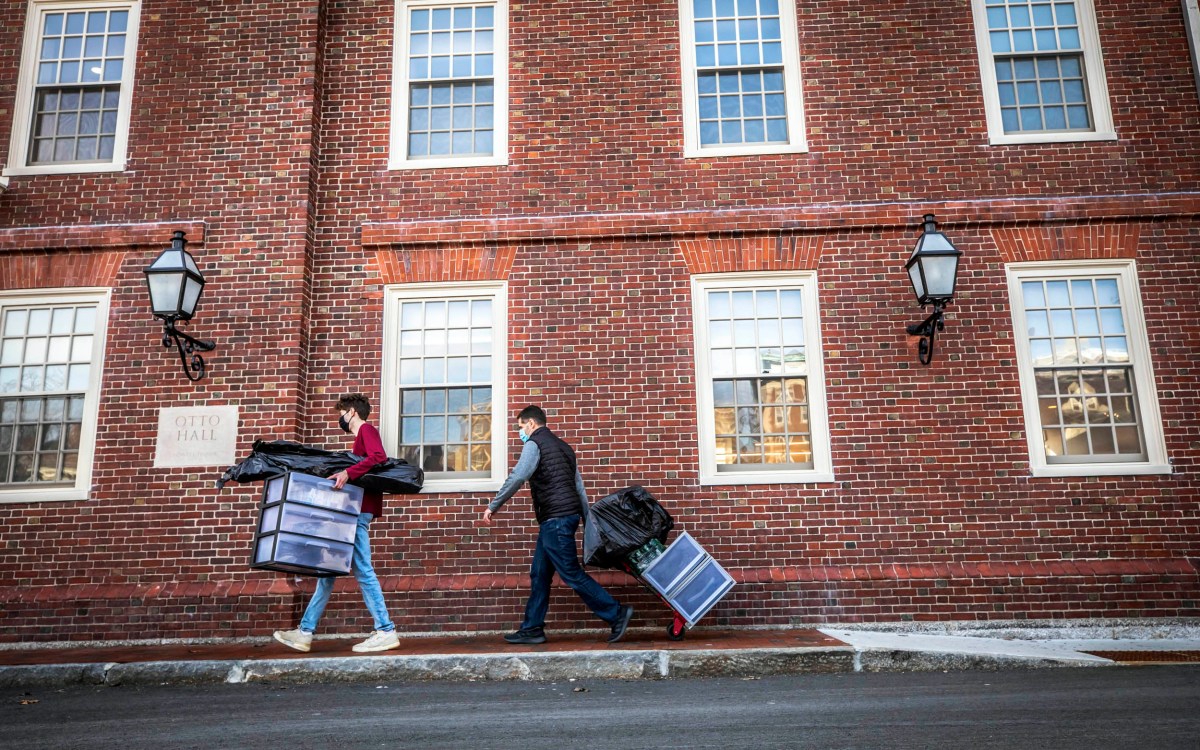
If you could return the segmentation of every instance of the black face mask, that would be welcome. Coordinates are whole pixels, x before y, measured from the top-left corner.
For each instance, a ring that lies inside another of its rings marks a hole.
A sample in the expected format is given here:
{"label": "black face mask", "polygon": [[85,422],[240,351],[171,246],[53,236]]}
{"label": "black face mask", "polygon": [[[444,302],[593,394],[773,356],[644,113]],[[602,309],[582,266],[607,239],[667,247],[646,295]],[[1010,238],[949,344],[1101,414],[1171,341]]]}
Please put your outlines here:
{"label": "black face mask", "polygon": [[344,414],[341,414],[338,421],[339,426],[344,432],[349,433],[351,432],[350,426]]}

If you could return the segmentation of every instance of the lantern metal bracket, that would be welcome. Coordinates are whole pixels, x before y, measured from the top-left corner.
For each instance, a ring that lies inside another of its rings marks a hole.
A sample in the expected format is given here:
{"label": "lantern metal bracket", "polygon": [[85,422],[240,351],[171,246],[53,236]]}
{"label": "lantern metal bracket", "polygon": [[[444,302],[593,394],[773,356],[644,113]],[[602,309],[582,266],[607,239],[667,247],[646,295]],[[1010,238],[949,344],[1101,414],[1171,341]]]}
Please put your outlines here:
{"label": "lantern metal bracket", "polygon": [[[179,353],[184,372],[190,381],[198,381],[204,377],[206,368],[203,358],[196,351],[212,351],[216,346],[214,342],[197,339],[175,327],[175,318],[163,318],[164,324],[164,330],[162,342],[164,346],[169,348],[173,341]],[[188,362],[188,355],[192,357]]]}
{"label": "lantern metal bracket", "polygon": [[944,308],[949,300],[933,300],[934,310],[925,320],[920,323],[909,325],[906,329],[909,336],[921,336],[918,347],[918,355],[920,363],[927,366],[931,363],[934,349],[934,341],[937,332],[944,330]]}

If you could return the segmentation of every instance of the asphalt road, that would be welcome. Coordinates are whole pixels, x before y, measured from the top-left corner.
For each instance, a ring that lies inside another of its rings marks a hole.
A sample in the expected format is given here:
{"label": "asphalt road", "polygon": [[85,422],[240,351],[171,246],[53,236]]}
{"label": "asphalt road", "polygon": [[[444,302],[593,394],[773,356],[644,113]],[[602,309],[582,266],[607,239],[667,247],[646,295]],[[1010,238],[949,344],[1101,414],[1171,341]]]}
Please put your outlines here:
{"label": "asphalt road", "polygon": [[0,697],[0,748],[19,750],[95,748],[300,750],[310,748],[503,748],[507,750],[630,748],[739,750],[743,748],[1008,748],[1197,750],[1200,746],[1200,667],[1159,667],[936,673],[805,675],[756,679],[693,679],[673,681],[625,681],[357,684],[288,686],[255,684],[202,687],[86,687],[5,692]]}

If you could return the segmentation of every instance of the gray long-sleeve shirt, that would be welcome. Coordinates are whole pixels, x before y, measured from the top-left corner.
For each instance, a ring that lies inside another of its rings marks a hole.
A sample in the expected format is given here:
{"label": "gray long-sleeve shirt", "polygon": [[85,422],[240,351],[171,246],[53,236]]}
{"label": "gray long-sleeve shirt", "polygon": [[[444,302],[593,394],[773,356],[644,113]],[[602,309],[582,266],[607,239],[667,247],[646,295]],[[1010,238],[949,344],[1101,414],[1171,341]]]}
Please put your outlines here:
{"label": "gray long-sleeve shirt", "polygon": [[[519,459],[512,472],[488,506],[493,513],[505,504],[534,474],[538,466],[540,458],[540,451],[536,443],[531,440],[525,442]],[[581,517],[585,523],[587,519],[588,498],[582,476],[577,467],[575,475],[575,485],[581,504]]]}

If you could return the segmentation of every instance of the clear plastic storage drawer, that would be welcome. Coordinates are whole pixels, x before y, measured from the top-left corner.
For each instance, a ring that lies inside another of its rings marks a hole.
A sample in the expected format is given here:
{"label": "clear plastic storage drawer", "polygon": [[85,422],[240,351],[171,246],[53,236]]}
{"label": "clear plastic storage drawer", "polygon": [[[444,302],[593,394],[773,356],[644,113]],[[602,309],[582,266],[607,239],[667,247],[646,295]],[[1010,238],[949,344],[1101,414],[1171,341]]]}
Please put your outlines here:
{"label": "clear plastic storage drawer", "polygon": [[281,501],[302,503],[355,514],[360,511],[363,493],[362,488],[349,484],[344,485],[342,490],[335,490],[333,480],[296,472],[291,472],[285,475],[268,480],[265,487],[263,505],[270,505]]}
{"label": "clear plastic storage drawer", "polygon": [[641,575],[662,592],[669,590],[700,560],[706,555],[706,551],[687,534],[681,534],[669,547],[646,567]]}
{"label": "clear plastic storage drawer", "polygon": [[334,541],[352,543],[356,534],[357,516],[297,504],[285,503],[278,506],[265,508],[259,529],[260,533],[270,533],[276,531],[291,532]]}
{"label": "clear plastic storage drawer", "polygon": [[353,554],[353,545],[285,533],[259,537],[255,554],[255,563],[310,569],[314,572],[323,572],[329,574],[344,574],[350,571]]}

